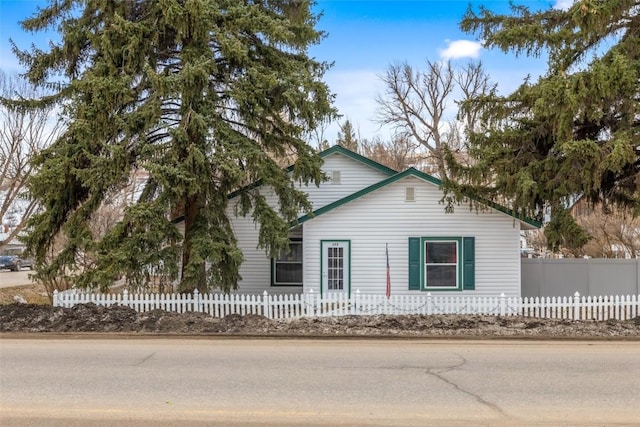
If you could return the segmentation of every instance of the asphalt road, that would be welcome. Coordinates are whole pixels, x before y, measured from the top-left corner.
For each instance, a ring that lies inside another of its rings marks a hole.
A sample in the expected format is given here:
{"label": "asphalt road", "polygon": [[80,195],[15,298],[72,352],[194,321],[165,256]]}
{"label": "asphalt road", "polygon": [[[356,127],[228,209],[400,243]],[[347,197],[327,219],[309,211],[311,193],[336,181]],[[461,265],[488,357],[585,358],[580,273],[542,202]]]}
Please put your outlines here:
{"label": "asphalt road", "polygon": [[36,426],[137,425],[162,426],[195,425],[307,425],[580,425],[638,425],[640,421],[640,342],[550,342],[516,341],[460,342],[417,340],[255,340],[226,339],[15,339],[4,336],[0,341],[0,426],[32,425]]}
{"label": "asphalt road", "polygon": [[28,269],[24,269],[18,272],[15,272],[7,270],[0,270],[0,288],[29,285],[33,283],[32,282],[28,275],[34,272]]}

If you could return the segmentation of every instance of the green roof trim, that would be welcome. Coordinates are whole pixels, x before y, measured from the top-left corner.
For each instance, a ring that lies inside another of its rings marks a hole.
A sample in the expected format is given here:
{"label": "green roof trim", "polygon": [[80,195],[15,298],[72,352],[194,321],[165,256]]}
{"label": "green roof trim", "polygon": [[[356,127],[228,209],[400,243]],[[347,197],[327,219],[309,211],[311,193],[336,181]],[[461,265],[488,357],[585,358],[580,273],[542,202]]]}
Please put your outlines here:
{"label": "green roof trim", "polygon": [[[308,214],[302,216],[292,223],[292,226],[301,224],[311,219],[326,213],[341,206],[391,184],[410,176],[415,177],[441,187],[443,183],[437,178],[411,167],[405,171],[397,173],[384,180],[356,192],[352,194],[322,207]],[[537,228],[541,228],[542,224],[541,222],[513,213],[513,211],[496,203],[472,196],[468,197],[498,211]]]}
{"label": "green roof trim", "polygon": [[399,172],[372,160],[355,152],[354,152],[339,145],[335,145],[319,153],[319,154],[323,159],[335,153],[338,153],[357,161],[362,163],[387,175],[392,176]]}
{"label": "green roof trim", "polygon": [[515,219],[537,228],[539,229],[543,226],[542,222],[533,219],[514,212],[513,210],[501,205],[483,198],[475,197],[471,198],[490,207],[500,212],[510,216]]}

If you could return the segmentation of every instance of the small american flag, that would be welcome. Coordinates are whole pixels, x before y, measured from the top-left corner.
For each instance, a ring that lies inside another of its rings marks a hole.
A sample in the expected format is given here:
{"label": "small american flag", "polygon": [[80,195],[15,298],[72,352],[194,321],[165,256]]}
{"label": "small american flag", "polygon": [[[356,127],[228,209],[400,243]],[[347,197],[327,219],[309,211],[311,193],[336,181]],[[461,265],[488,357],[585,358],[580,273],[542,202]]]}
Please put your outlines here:
{"label": "small american flag", "polygon": [[389,261],[388,242],[386,245],[386,297],[390,299],[391,291],[390,268]]}

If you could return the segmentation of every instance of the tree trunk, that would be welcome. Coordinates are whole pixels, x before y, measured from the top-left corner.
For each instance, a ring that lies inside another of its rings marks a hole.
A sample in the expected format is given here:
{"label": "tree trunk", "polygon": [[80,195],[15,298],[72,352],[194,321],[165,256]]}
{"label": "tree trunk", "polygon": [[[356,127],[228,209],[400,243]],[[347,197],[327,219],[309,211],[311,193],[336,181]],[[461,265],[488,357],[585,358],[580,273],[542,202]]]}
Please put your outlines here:
{"label": "tree trunk", "polygon": [[181,280],[178,288],[178,292],[183,293],[190,293],[197,289],[203,293],[208,291],[206,280],[206,271],[204,262],[200,262],[195,268],[187,269],[190,261],[193,248],[194,224],[200,214],[201,209],[197,194],[187,197],[185,204],[185,221],[184,240],[182,258]]}

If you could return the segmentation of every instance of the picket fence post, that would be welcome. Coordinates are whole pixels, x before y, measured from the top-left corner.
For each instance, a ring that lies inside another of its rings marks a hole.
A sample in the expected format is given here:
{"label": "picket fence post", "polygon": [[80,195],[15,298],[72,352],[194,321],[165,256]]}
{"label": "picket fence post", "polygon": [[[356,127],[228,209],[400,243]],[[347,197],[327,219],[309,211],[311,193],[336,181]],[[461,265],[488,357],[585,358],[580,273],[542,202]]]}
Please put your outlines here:
{"label": "picket fence post", "polygon": [[196,312],[200,312],[200,294],[198,290],[199,289],[194,289],[193,296],[193,311]]}
{"label": "picket fence post", "polygon": [[314,293],[313,289],[310,289],[308,294],[307,295],[307,301],[305,309],[306,309],[307,315],[307,316],[311,317],[315,316],[315,303],[314,305],[315,300]]}
{"label": "picket fence post", "polygon": [[504,317],[506,313],[506,297],[504,293],[501,293],[499,299],[499,309],[500,317]]}
{"label": "picket fence post", "polygon": [[129,305],[128,291],[125,289],[122,294],[122,305],[128,307]]}
{"label": "picket fence post", "polygon": [[580,316],[580,296],[579,292],[576,291],[573,297],[573,320],[578,320]]}
{"label": "picket fence post", "polygon": [[351,309],[351,314],[353,315],[355,315],[359,312],[357,312],[359,301],[360,294],[360,290],[358,289],[357,289],[353,297],[353,303]]}
{"label": "picket fence post", "polygon": [[311,298],[313,294],[313,289],[309,289],[309,293],[303,294],[303,301],[304,307],[303,305],[302,315],[305,316],[310,317],[308,316],[313,316],[313,311],[311,308]]}
{"label": "picket fence post", "polygon": [[263,293],[262,297],[263,311],[264,316],[268,318],[269,319],[271,319],[270,307],[269,300],[269,295],[266,289]]}

